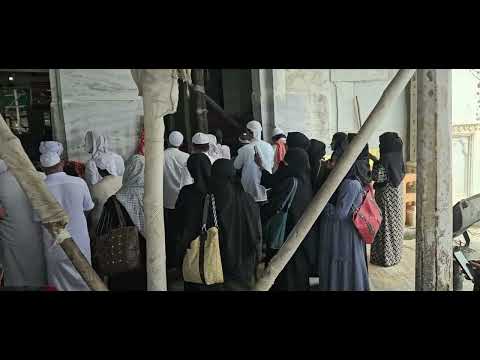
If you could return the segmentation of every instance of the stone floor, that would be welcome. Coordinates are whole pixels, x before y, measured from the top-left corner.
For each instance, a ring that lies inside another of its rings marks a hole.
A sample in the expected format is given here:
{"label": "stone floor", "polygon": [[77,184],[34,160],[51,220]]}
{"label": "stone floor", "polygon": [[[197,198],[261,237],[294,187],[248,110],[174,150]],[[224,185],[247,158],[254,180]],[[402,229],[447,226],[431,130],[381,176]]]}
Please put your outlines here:
{"label": "stone floor", "polygon": [[[415,243],[414,229],[407,229],[403,247],[403,253],[401,262],[397,265],[392,267],[386,268],[369,264],[370,287],[372,291],[415,291]],[[469,232],[471,239],[471,243],[470,247],[480,255],[480,225],[470,228]],[[173,273],[169,277],[171,281],[169,283],[169,291],[183,291],[183,283],[177,280],[173,280]],[[471,291],[473,288],[473,283],[464,279],[463,291]],[[312,280],[312,286],[318,281]],[[368,247],[367,254],[370,252]]]}
{"label": "stone floor", "polygon": [[[411,236],[412,232],[410,229],[404,241],[402,260],[398,265],[389,268],[385,268],[369,264],[369,270],[371,290],[378,291],[415,291],[415,238]],[[471,240],[470,248],[474,249],[476,254],[480,254],[480,224],[469,229]],[[473,288],[473,283],[464,279],[463,291],[471,291]],[[469,258],[468,254],[465,255]]]}

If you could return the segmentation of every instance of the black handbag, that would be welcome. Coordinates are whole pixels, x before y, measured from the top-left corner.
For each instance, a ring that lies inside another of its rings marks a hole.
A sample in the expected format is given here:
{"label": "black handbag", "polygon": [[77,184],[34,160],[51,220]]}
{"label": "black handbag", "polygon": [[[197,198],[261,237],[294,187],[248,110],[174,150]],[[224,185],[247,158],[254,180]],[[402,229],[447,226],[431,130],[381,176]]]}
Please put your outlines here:
{"label": "black handbag", "polygon": [[140,269],[144,267],[140,246],[140,238],[138,230],[136,226],[127,226],[125,220],[124,216],[119,204],[118,200],[114,198],[115,211],[119,221],[119,227],[114,229],[110,229],[103,235],[97,236],[93,245],[93,260],[96,270],[101,274],[107,276],[111,276]]}

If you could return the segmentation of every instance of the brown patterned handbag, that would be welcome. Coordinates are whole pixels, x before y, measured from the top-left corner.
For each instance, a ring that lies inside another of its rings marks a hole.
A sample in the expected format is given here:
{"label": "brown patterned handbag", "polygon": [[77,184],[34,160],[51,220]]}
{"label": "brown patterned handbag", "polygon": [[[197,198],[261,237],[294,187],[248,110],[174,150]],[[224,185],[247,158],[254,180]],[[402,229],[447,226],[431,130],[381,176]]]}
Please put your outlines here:
{"label": "brown patterned handbag", "polygon": [[137,270],[143,267],[143,264],[140,247],[140,239],[138,230],[136,226],[127,226],[125,220],[124,216],[119,204],[118,200],[114,198],[115,209],[119,222],[119,227],[114,229],[110,229],[103,235],[97,236],[93,244],[93,262],[97,271],[101,274],[107,276],[112,276],[121,273]]}

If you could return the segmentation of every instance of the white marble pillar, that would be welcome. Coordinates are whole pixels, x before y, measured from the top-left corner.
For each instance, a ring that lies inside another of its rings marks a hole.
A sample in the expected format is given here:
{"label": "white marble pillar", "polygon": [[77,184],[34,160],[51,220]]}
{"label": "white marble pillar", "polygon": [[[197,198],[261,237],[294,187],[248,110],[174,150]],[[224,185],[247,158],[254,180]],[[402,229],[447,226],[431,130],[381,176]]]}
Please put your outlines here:
{"label": "white marble pillar", "polygon": [[416,272],[415,283],[417,291],[439,291],[452,290],[452,258],[453,254],[452,235],[452,228],[451,143],[452,132],[451,119],[451,69],[419,69],[417,73],[418,97],[417,150],[417,202],[416,255]]}

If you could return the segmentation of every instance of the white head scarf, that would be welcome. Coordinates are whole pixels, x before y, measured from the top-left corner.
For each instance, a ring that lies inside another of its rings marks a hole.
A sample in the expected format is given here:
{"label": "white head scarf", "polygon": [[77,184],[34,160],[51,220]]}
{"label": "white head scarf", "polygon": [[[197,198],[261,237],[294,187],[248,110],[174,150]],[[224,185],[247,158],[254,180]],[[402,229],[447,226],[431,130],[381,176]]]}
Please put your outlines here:
{"label": "white head scarf", "polygon": [[63,146],[61,143],[54,141],[45,141],[40,143],[39,150],[41,154],[44,154],[48,152],[52,152],[56,153],[60,156],[62,155],[63,151]]}
{"label": "white head scarf", "polygon": [[170,134],[168,139],[170,144],[173,146],[178,148],[179,147],[182,145],[184,138],[182,134],[180,132],[176,131],[172,131]]}
{"label": "white head scarf", "polygon": [[216,159],[215,160],[223,157],[222,155],[221,146],[218,146],[217,144],[217,140],[216,136],[212,134],[208,134],[209,144],[209,148],[208,155],[214,159]]}
{"label": "white head scarf", "polygon": [[272,137],[279,135],[281,135],[281,134],[286,136],[285,132],[280,128],[279,127],[275,127],[273,130]]}
{"label": "white head scarf", "polygon": [[123,185],[116,195],[117,200],[121,203],[128,213],[132,221],[138,229],[142,236],[145,236],[144,231],[144,175],[145,161],[144,156],[136,154],[132,156],[127,162],[125,172],[123,176]]}
{"label": "white head scarf", "polygon": [[101,153],[95,157],[94,161],[97,167],[103,170],[107,170],[111,175],[116,176],[122,176],[124,172],[124,164],[123,160],[120,156],[116,154],[111,152]]}
{"label": "white head scarf", "polygon": [[248,122],[246,126],[247,128],[248,129],[253,132],[253,138],[256,140],[261,140],[262,127],[260,123],[260,122],[254,120],[249,122]]}
{"label": "white head scarf", "polygon": [[90,130],[86,133],[85,140],[85,148],[88,153],[92,154],[92,158],[94,158],[95,157],[97,153],[104,153],[108,151],[108,143],[106,137],[102,135],[100,135],[95,132],[91,130]]}
{"label": "white head scarf", "polygon": [[106,137],[90,130],[86,133],[85,140],[85,150],[92,155],[91,159],[95,164],[94,166],[91,161],[87,162],[85,175],[85,179],[89,185],[94,185],[101,181],[102,177],[98,172],[97,165],[98,167],[97,161],[104,165],[104,161],[100,158],[106,154],[108,154],[106,159],[109,159],[110,167],[109,173],[114,176],[123,176],[125,167],[123,158],[118,154],[108,151],[108,142]]}

